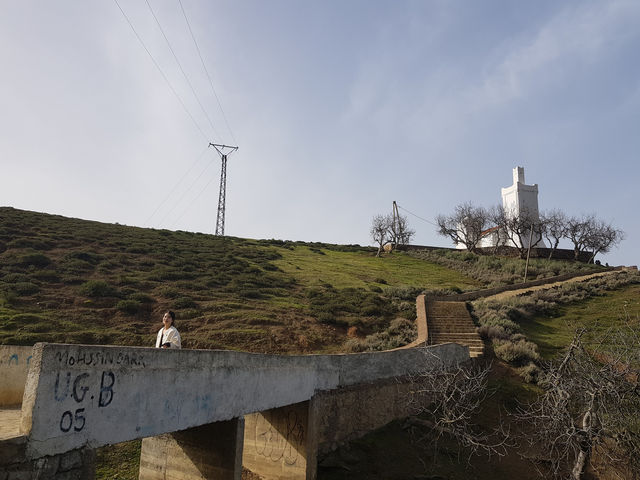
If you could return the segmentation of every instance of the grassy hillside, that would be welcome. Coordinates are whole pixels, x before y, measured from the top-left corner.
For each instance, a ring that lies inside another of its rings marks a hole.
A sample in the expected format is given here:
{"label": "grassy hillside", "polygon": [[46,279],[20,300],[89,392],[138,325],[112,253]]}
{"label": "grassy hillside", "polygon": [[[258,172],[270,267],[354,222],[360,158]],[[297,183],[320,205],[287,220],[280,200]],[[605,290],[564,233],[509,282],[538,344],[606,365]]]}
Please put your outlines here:
{"label": "grassy hillside", "polygon": [[423,289],[475,289],[478,282],[454,270],[402,254],[377,259],[370,248],[272,240],[250,240],[179,231],[155,230],[94,222],[0,207],[0,344],[31,344],[38,341],[135,345],[151,345],[164,309],[174,309],[177,314],[177,324],[187,348],[227,348],[266,352],[336,351],[342,347],[348,327],[355,327],[360,336],[387,329],[394,318],[415,319],[415,296]]}

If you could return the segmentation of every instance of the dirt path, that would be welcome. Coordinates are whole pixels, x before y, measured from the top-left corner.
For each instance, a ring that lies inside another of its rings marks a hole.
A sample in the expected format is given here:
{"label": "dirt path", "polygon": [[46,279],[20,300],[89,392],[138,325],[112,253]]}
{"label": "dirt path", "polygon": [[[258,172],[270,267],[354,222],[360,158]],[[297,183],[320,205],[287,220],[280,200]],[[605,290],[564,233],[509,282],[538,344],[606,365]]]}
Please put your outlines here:
{"label": "dirt path", "polygon": [[621,273],[618,269],[614,271],[600,272],[592,274],[571,278],[572,279],[552,283],[536,286],[515,290],[507,291],[491,296],[485,297],[486,300],[501,300],[523,294],[535,291],[548,289],[568,283],[585,281],[592,278]]}

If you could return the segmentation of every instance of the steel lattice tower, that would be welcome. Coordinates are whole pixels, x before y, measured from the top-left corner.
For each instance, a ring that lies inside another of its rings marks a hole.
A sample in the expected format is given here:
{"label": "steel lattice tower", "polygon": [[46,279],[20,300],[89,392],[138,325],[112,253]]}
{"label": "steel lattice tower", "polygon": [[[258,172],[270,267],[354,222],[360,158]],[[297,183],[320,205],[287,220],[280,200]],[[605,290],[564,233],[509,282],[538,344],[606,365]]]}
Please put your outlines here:
{"label": "steel lattice tower", "polygon": [[221,156],[221,173],[219,191],[219,197],[215,233],[216,236],[224,236],[225,215],[226,201],[226,182],[227,160],[228,153],[238,150],[238,147],[229,146],[210,143],[209,146],[213,146]]}

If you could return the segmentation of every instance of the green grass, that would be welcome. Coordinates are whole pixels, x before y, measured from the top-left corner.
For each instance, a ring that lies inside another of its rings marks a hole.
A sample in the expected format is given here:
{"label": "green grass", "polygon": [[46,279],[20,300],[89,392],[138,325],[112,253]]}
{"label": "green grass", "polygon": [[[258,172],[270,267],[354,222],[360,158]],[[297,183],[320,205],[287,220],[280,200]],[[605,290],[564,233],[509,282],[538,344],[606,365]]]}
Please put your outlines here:
{"label": "green grass", "polygon": [[[346,328],[355,324],[364,335],[384,331],[396,317],[416,315],[404,305],[422,290],[447,288],[458,290],[474,288],[478,283],[462,273],[403,254],[395,254],[376,259],[372,248],[273,240],[254,240],[113,225],[4,208],[0,210],[0,344],[30,344],[37,341],[139,345],[152,345],[164,309],[175,310],[185,348],[224,348],[277,353],[337,351],[347,338]],[[253,332],[256,322],[265,324],[260,332]]]}
{"label": "green grass", "polygon": [[103,447],[96,450],[96,480],[136,480],[139,476],[139,472],[141,445],[141,439],[115,445]]}
{"label": "green grass", "polygon": [[365,288],[375,284],[384,288],[385,284],[377,281],[384,280],[387,285],[400,286],[418,286],[426,288],[458,288],[465,290],[476,288],[479,283],[451,269],[434,264],[425,269],[425,262],[416,262],[415,258],[401,252],[397,252],[381,259],[373,257],[370,251],[346,252],[323,250],[324,255],[318,255],[306,247],[299,247],[292,250],[283,250],[281,259],[272,262],[285,272],[295,277],[303,286],[315,286],[326,282],[336,288],[358,287]]}
{"label": "green grass", "polygon": [[570,343],[577,328],[585,327],[590,330],[589,335],[585,339],[586,343],[603,331],[626,323],[628,319],[637,325],[640,317],[640,285],[634,285],[623,289],[607,292],[602,296],[594,297],[578,303],[560,306],[552,316],[537,316],[530,319],[524,319],[520,324],[524,334],[538,345],[542,357],[548,359],[556,355]]}

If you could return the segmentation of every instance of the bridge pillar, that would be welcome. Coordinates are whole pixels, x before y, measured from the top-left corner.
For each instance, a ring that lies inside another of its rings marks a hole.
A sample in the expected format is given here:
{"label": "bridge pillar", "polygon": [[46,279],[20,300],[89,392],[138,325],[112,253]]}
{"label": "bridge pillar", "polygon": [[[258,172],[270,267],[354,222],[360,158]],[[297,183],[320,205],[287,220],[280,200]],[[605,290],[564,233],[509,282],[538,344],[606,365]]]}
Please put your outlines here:
{"label": "bridge pillar", "polygon": [[316,476],[316,456],[317,444],[316,435],[310,431],[309,401],[307,401],[245,416],[243,466],[265,480],[314,480]]}
{"label": "bridge pillar", "polygon": [[243,429],[243,419],[234,419],[229,421],[216,422],[185,430],[143,439],[142,444],[139,480],[163,480],[167,478],[174,478],[182,480],[200,479],[204,478],[214,480],[240,480],[242,467]]}

